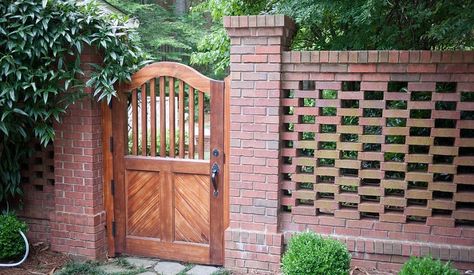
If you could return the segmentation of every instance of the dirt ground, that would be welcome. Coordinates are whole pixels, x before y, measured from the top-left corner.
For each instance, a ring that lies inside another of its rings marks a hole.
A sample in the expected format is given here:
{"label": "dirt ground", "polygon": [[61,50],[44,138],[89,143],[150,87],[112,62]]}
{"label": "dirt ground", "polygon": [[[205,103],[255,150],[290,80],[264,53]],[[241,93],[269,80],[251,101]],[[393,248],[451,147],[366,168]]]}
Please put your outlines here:
{"label": "dirt ground", "polygon": [[42,243],[39,243],[32,245],[28,259],[20,267],[10,268],[0,268],[0,275],[27,275],[29,274],[44,275],[54,274],[53,273],[58,270],[70,260],[66,255],[49,250],[49,246],[45,245]]}

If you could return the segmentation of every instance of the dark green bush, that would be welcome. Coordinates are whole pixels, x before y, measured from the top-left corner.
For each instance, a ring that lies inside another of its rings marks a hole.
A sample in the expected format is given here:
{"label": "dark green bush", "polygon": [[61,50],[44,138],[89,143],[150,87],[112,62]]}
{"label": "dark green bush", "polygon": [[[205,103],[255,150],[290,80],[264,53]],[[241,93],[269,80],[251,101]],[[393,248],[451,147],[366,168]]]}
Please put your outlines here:
{"label": "dark green bush", "polygon": [[453,268],[449,262],[444,264],[439,260],[436,260],[431,257],[411,257],[403,266],[398,275],[459,275],[460,273],[454,268]]}
{"label": "dark green bush", "polygon": [[343,243],[329,238],[324,238],[312,232],[305,232],[297,234],[290,239],[288,249],[283,257],[282,264],[283,273],[287,275],[305,274],[324,275],[326,274],[337,275],[349,274],[351,256]]}
{"label": "dark green bush", "polygon": [[21,221],[13,214],[0,214],[0,260],[9,260],[16,259],[24,253],[25,249],[24,243],[19,231],[20,230],[25,233],[27,230],[27,224]]}

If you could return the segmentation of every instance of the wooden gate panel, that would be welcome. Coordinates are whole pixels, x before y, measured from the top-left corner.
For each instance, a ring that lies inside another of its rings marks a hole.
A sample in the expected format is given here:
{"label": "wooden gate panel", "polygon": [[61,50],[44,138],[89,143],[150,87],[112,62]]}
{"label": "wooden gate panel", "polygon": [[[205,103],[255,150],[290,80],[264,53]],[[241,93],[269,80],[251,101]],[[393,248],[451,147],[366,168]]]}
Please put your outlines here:
{"label": "wooden gate panel", "polygon": [[126,172],[127,183],[127,229],[128,235],[144,237],[161,238],[160,227],[155,225],[160,223],[161,216],[160,213],[160,185],[161,178],[160,173],[154,172],[132,171],[134,170]]}
{"label": "wooden gate panel", "polygon": [[113,116],[111,144],[117,146],[113,154],[114,178],[116,194],[114,201],[114,219],[112,232],[116,233],[115,243],[116,252],[156,257],[166,259],[209,264],[223,264],[224,226],[224,198],[227,188],[224,181],[224,83],[207,78],[187,66],[174,63],[156,63],[141,70],[132,77],[132,83],[120,91],[118,100],[114,100],[112,111]]}
{"label": "wooden gate panel", "polygon": [[208,175],[175,174],[175,240],[193,243],[198,243],[209,244],[210,226],[210,217],[209,186],[210,184]]}

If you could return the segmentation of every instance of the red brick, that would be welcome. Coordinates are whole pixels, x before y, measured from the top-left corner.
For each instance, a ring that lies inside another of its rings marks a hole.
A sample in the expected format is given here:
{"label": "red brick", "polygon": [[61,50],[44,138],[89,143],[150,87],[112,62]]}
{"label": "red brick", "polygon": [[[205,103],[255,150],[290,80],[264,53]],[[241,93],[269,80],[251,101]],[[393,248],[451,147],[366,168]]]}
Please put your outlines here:
{"label": "red brick", "polygon": [[268,56],[266,55],[243,55],[242,58],[242,62],[247,63],[266,63],[268,60]]}
{"label": "red brick", "polygon": [[255,53],[258,54],[279,54],[282,50],[281,46],[256,46],[255,49]]}
{"label": "red brick", "polygon": [[376,72],[376,65],[374,64],[350,64],[348,70],[350,72]]}

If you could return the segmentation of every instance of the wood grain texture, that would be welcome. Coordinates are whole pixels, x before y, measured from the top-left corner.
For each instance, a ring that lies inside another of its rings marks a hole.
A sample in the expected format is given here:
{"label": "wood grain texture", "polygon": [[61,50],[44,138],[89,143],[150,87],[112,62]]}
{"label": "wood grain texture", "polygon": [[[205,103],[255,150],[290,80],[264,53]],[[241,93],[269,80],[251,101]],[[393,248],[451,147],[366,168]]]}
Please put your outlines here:
{"label": "wood grain texture", "polygon": [[146,83],[142,85],[141,92],[141,135],[142,155],[145,156],[147,155],[147,104],[147,96]]}
{"label": "wood grain texture", "polygon": [[189,88],[189,96],[188,103],[189,117],[188,124],[189,142],[189,153],[188,155],[190,159],[194,159],[195,150],[194,147],[195,136],[194,131],[195,123],[194,114],[195,110],[194,105],[194,88],[190,87]]}
{"label": "wood grain texture", "polygon": [[224,81],[225,88],[224,89],[225,94],[224,105],[224,159],[225,157],[224,164],[224,207],[223,205],[224,211],[224,228],[228,228],[230,220],[229,188],[230,168],[229,170],[230,162],[229,158],[230,156],[230,102],[231,80],[231,76],[227,76]]}
{"label": "wood grain texture", "polygon": [[215,155],[213,154],[210,155],[211,170],[213,165],[218,165],[220,169],[217,175],[217,184],[219,192],[217,196],[213,195],[214,188],[210,184],[210,206],[212,210],[210,218],[210,229],[211,233],[210,238],[210,256],[212,264],[222,264],[224,260],[224,208],[223,210],[225,193],[224,184],[224,175],[225,171],[224,160],[224,100],[225,96],[224,83],[221,81],[211,81],[211,132],[210,149],[212,153],[215,150],[219,153]]}
{"label": "wood grain texture", "polygon": [[[127,113],[128,109],[127,102],[127,94],[122,92],[118,92],[118,99],[114,99],[112,106],[112,134],[114,138],[113,163],[113,170],[112,172],[115,183],[115,195],[112,199],[114,202],[114,209],[113,213],[116,224],[115,249],[116,253],[121,253],[125,251],[126,218],[125,213],[126,206],[125,199],[125,163],[124,158],[128,153],[128,121]],[[124,91],[121,89],[118,91]]]}
{"label": "wood grain texture", "polygon": [[111,256],[115,256],[115,239],[112,232],[112,224],[114,220],[114,198],[112,193],[112,189],[111,182],[113,179],[113,155],[110,149],[112,145],[110,137],[112,137],[112,113],[111,106],[110,106],[104,102],[101,104],[102,120],[102,127],[103,131],[102,136],[102,142],[103,146],[102,150],[103,156],[103,168],[104,190],[104,205],[106,213],[106,229],[108,253]]}
{"label": "wood grain texture", "polygon": [[[136,77],[143,87],[150,81],[151,106],[148,110],[146,98],[147,92],[145,88],[141,89],[142,109],[138,108],[137,89],[131,92],[132,118],[132,153],[128,154],[128,138],[127,97],[128,93],[123,88],[119,94],[120,100],[113,106],[111,122],[111,132],[116,140],[114,144],[116,149],[110,158],[113,162],[113,169],[109,168],[110,174],[104,173],[109,179],[112,175],[116,182],[116,193],[113,199],[113,217],[117,224],[117,233],[113,243],[116,253],[124,253],[199,263],[219,265],[223,264],[224,200],[227,190],[223,181],[225,172],[224,161],[224,103],[225,94],[223,82],[203,78],[199,80],[182,78],[174,79],[174,75],[183,76],[187,74],[197,75],[193,71],[171,72],[170,68],[183,68],[174,65],[152,77],[148,72]],[[204,114],[204,92],[209,93],[211,98],[211,139],[210,143],[211,149],[217,149],[220,153],[208,160],[204,160]],[[148,141],[146,131],[139,141],[138,133],[139,127],[147,124],[149,110],[151,123],[150,130],[154,140],[157,130],[156,90],[158,87],[160,95],[160,151],[158,156],[156,140],[152,142]],[[218,176],[219,196],[214,196],[209,174],[213,163],[220,165],[220,170]],[[166,122],[169,122],[170,142],[175,140],[174,131],[179,130],[178,149],[179,158],[175,158],[175,144],[171,142],[169,156],[166,150]],[[194,144],[195,111],[198,107],[199,145]],[[185,97],[189,84],[189,124],[185,125]],[[137,151],[140,140],[145,151],[149,142],[153,152],[146,154]],[[178,108],[175,108],[175,81],[178,81]],[[185,147],[185,131],[189,132],[189,147]],[[166,102],[166,84],[169,84],[169,106]],[[170,112],[169,120],[165,120],[167,106]],[[197,92],[198,106],[194,105],[194,97]],[[155,77],[159,77],[159,84],[156,89]],[[193,159],[197,150],[200,159]],[[141,110],[141,120],[138,122],[138,114]],[[176,129],[176,115],[178,120],[178,129]]]}
{"label": "wood grain texture", "polygon": [[209,264],[210,260],[209,251],[209,245],[191,245],[188,243],[183,243],[175,242],[173,243],[161,242],[157,240],[148,238],[138,238],[128,237],[126,241],[127,251],[129,254],[164,259],[201,264]]}
{"label": "wood grain texture", "polygon": [[126,173],[127,197],[127,235],[144,237],[161,238],[159,224],[161,219],[160,210],[160,180],[161,178],[160,173],[154,172],[148,172],[128,170]]}
{"label": "wood grain texture", "polygon": [[196,243],[209,243],[210,227],[210,211],[209,188],[210,183],[208,175],[203,175],[175,174],[174,186],[175,190],[175,240]]}
{"label": "wood grain texture", "polygon": [[185,147],[184,149],[185,143],[185,131],[184,112],[185,114],[184,105],[185,107],[184,100],[185,102],[184,95],[184,84],[182,80],[180,80],[179,83],[179,97],[178,101],[179,117],[178,116],[179,122],[179,156],[180,158],[184,158],[185,152]]}
{"label": "wood grain texture", "polygon": [[176,142],[175,135],[175,127],[176,123],[175,116],[175,83],[174,78],[170,77],[169,80],[169,110],[169,125],[170,131],[169,129],[170,135],[170,147],[169,156],[171,157],[175,157],[175,140]]}
{"label": "wood grain texture", "polygon": [[133,89],[132,94],[132,154],[137,156],[138,152],[138,102],[137,95],[138,91]]}
{"label": "wood grain texture", "polygon": [[204,159],[204,138],[205,140],[204,133],[204,94],[199,92],[198,97],[198,158],[200,159]]}
{"label": "wood grain texture", "polygon": [[143,68],[137,72],[132,76],[132,81],[128,87],[129,91],[137,88],[150,79],[165,76],[173,77],[173,78],[185,80],[188,84],[196,89],[206,93],[210,93],[210,85],[211,79],[203,75],[192,68],[186,65],[178,63],[172,62],[157,62],[147,66]]}
{"label": "wood grain texture", "polygon": [[166,102],[165,85],[165,81],[164,77],[160,77],[159,81],[160,97],[160,156],[165,158],[166,154]]}
{"label": "wood grain texture", "polygon": [[150,102],[151,108],[150,113],[151,123],[151,132],[150,136],[151,140],[151,144],[150,148],[151,152],[151,156],[156,156],[156,140],[157,136],[156,129],[156,89],[155,91],[156,86],[155,79],[151,79],[150,82],[150,98],[151,98]]}

